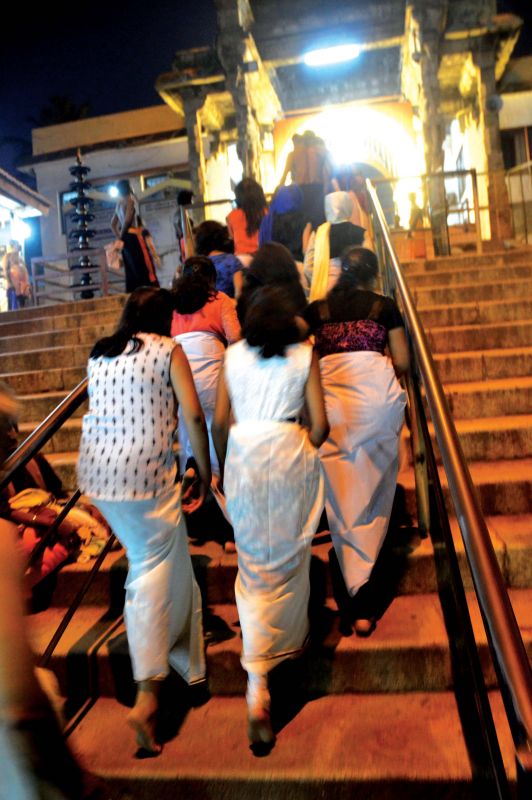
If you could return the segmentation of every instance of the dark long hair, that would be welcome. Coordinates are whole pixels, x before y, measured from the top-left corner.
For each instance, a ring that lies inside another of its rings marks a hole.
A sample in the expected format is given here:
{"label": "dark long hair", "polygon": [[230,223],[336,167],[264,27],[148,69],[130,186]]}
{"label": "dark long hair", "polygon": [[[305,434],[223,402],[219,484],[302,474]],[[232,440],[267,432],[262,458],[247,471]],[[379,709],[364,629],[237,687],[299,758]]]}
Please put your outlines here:
{"label": "dark long hair", "polygon": [[213,262],[207,256],[193,256],[186,260],[183,267],[183,276],[176,281],[173,291],[174,307],[178,314],[189,314],[194,313],[204,307],[206,303],[215,298],[217,294],[215,287],[217,274]]}
{"label": "dark long hair", "polygon": [[169,290],[150,287],[142,287],[135,290],[129,297],[124,307],[117,328],[114,333],[97,341],[90,354],[90,358],[97,358],[101,356],[115,357],[123,353],[130,341],[132,342],[132,352],[138,352],[142,346],[142,342],[136,335],[141,332],[169,336],[173,311],[173,299]]}
{"label": "dark long hair", "polygon": [[249,237],[257,232],[264,216],[267,203],[263,190],[259,183],[252,178],[245,178],[235,186],[235,196],[237,207],[241,209],[244,213],[246,218],[246,232]]}
{"label": "dark long hair", "polygon": [[230,254],[234,253],[234,243],[230,235],[227,227],[218,222],[212,220],[208,220],[201,223],[194,231],[195,245],[197,254],[207,256],[214,251],[218,251]]}
{"label": "dark long hair", "polygon": [[259,348],[261,357],[266,359],[276,356],[284,356],[288,345],[301,341],[301,332],[296,322],[297,309],[292,299],[282,286],[269,285],[256,289],[248,303],[242,329],[242,335],[250,346]]}
{"label": "dark long hair", "polygon": [[349,296],[361,289],[372,289],[378,276],[378,261],[375,253],[365,247],[351,246],[344,250],[341,260],[342,265],[340,277],[326,297],[332,314],[337,304],[343,308],[349,301]]}
{"label": "dark long hair", "polygon": [[297,268],[294,260],[288,249],[280,244],[271,242],[260,247],[257,251],[244,275],[244,285],[237,304],[237,314],[242,325],[247,306],[252,296],[257,289],[264,286],[273,286],[282,287],[283,291],[290,297],[296,309],[297,314],[303,314],[307,304]]}

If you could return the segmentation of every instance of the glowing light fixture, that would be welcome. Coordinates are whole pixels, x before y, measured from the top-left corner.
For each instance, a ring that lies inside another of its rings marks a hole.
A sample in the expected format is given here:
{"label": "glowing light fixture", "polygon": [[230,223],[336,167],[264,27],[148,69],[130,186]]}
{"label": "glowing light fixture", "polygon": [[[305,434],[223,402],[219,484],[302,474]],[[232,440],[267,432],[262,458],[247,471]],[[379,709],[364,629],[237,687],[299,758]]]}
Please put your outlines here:
{"label": "glowing light fixture", "polygon": [[304,63],[308,66],[316,67],[335,64],[353,60],[359,56],[361,49],[359,45],[351,43],[308,51],[304,56]]}
{"label": "glowing light fixture", "polygon": [[13,239],[14,239],[20,243],[31,237],[32,233],[31,227],[21,219],[16,216],[12,219],[11,226],[11,231]]}
{"label": "glowing light fixture", "polygon": [[108,193],[111,198],[116,198],[120,195],[119,194],[118,188],[114,185],[113,185],[109,187],[108,192]]}

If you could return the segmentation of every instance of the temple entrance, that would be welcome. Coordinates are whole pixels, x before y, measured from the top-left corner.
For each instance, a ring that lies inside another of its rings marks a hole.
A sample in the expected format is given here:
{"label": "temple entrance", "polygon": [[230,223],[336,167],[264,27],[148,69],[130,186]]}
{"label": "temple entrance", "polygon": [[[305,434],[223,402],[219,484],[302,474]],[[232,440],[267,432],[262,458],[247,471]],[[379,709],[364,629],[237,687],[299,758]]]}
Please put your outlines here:
{"label": "temple entrance", "polygon": [[408,226],[411,207],[411,194],[415,192],[418,202],[422,203],[421,182],[419,176],[424,173],[423,147],[415,131],[415,121],[408,103],[389,103],[384,111],[357,105],[330,109],[290,121],[284,132],[286,137],[281,147],[277,161],[277,173],[280,178],[288,153],[292,150],[291,136],[310,129],[324,140],[337,170],[350,166],[363,175],[376,180],[382,204],[391,225],[397,220],[404,227]]}

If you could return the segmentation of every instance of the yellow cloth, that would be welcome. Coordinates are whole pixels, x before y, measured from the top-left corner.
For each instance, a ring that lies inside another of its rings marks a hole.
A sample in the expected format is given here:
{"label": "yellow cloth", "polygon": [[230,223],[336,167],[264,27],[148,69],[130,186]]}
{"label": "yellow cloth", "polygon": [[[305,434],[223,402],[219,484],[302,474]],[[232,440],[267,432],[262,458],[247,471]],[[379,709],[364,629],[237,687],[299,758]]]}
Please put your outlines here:
{"label": "yellow cloth", "polygon": [[327,222],[318,227],[315,235],[314,252],[312,279],[309,297],[309,302],[323,298],[327,295],[330,255],[330,233],[331,223]]}

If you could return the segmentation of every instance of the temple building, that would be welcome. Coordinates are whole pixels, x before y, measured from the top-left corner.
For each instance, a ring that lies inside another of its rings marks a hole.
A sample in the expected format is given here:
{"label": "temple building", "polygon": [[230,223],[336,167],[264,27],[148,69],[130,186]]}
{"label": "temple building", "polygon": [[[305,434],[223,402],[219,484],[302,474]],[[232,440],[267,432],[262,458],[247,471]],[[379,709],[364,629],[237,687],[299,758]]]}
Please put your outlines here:
{"label": "temple building", "polygon": [[[453,245],[480,250],[483,241],[527,240],[528,230],[517,230],[511,211],[514,205],[523,205],[522,221],[532,200],[529,173],[524,184],[518,165],[529,161],[532,137],[532,58],[510,60],[523,22],[512,14],[498,14],[496,0],[377,0],[371,3],[337,0],[332,6],[315,0],[297,0],[280,4],[271,0],[215,0],[218,18],[216,45],[177,52],[171,70],[154,78],[156,88],[166,105],[33,131],[34,156],[26,166],[36,174],[39,190],[59,207],[43,227],[43,253],[48,256],[65,250],[64,193],[68,187],[68,169],[79,146],[92,171],[91,179],[101,198],[99,237],[108,238],[112,203],[105,202],[107,188],[119,177],[130,177],[158,246],[167,256],[166,271],[171,272],[175,243],[172,226],[176,188],[191,186],[196,202],[207,204],[194,214],[223,220],[230,208],[234,185],[244,175],[256,177],[268,192],[275,191],[295,134],[310,129],[323,138],[336,166],[351,164],[376,182],[390,223],[394,225],[398,251],[409,222],[413,201],[425,209],[427,237],[434,252],[445,255]],[[341,63],[312,65],[309,54],[341,45],[351,50],[352,58]],[[513,178],[508,169],[518,167]]]}

